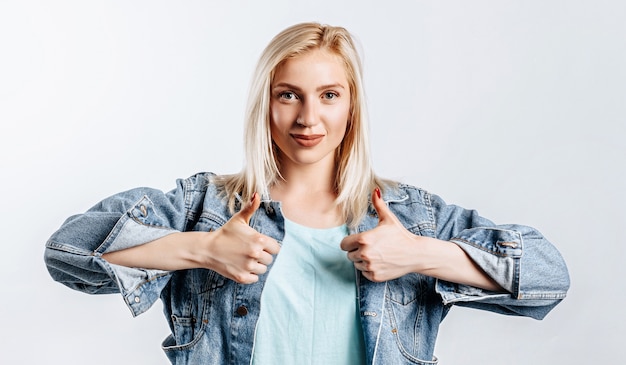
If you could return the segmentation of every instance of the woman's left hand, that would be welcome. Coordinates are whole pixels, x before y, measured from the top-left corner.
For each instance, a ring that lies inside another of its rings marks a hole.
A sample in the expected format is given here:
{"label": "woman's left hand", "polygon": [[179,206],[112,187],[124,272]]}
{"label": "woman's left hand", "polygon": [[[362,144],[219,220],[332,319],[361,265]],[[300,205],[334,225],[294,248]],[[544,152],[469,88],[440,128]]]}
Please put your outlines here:
{"label": "woman's left hand", "polygon": [[374,229],[345,237],[341,243],[341,249],[348,252],[347,256],[354,264],[357,269],[363,272],[364,276],[371,281],[380,282],[397,278],[409,273],[418,271],[420,256],[420,239],[428,239],[413,234],[406,229],[385,203],[380,194],[380,190],[376,188],[372,195],[372,202],[380,221]]}
{"label": "woman's left hand", "polygon": [[417,273],[456,283],[473,286],[493,291],[504,291],[504,289],[483,271],[461,248],[452,242],[413,234],[407,230],[389,208],[380,195],[380,190],[376,189],[372,195],[372,203],[379,216],[379,224],[371,230],[347,236],[341,242],[341,249],[348,252],[347,256],[369,281],[380,282],[395,279],[409,273]]}

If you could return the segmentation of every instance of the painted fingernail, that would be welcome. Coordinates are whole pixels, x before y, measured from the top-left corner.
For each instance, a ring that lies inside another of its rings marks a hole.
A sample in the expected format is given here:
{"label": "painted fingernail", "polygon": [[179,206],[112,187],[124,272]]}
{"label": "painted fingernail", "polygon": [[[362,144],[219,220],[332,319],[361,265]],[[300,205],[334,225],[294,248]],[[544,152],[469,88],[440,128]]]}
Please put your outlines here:
{"label": "painted fingernail", "polygon": [[375,190],[378,197],[379,198],[381,198],[381,192],[379,188],[377,187]]}

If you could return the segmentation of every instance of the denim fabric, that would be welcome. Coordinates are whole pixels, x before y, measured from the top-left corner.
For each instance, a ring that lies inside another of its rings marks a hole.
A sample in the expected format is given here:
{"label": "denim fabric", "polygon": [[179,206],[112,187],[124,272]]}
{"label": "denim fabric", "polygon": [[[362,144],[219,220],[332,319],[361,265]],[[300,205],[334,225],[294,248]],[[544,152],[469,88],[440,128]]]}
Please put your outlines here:
{"label": "denim fabric", "polygon": [[[201,173],[178,182],[176,188],[166,193],[148,188],[138,188],[109,197],[84,213],[70,217],[46,243],[45,260],[52,278],[71,288],[93,294],[121,293],[134,316],[144,313],[160,297],[171,332],[161,345],[172,364],[250,364],[255,329],[259,313],[260,298],[267,273],[255,284],[239,284],[211,270],[197,269],[172,272],[131,268],[110,264],[100,257],[104,253],[142,244],[178,231],[209,231],[219,229],[231,217],[224,200],[210,181],[211,173]],[[437,196],[411,186],[401,184],[396,188],[385,189],[383,198],[397,217],[410,232],[453,242],[462,248],[477,264],[509,293],[497,293],[443,281],[419,274],[409,274],[391,281],[374,283],[357,273],[357,288],[368,364],[437,364],[433,351],[439,325],[453,305],[472,307],[504,314],[525,316],[541,319],[564,298],[569,287],[569,278],[566,266],[559,252],[537,231],[530,227],[514,225],[495,225],[474,211],[447,204]],[[262,206],[253,216],[250,223],[253,228],[282,242],[284,234],[284,221],[280,204],[264,196]],[[373,229],[379,223],[375,210],[371,209],[352,233]]]}

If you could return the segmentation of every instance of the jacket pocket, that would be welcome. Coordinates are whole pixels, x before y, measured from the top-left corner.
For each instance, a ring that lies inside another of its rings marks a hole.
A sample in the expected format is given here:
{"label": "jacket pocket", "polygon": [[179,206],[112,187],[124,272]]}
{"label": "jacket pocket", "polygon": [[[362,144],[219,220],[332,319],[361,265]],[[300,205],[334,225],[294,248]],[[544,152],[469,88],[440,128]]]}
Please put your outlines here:
{"label": "jacket pocket", "polygon": [[[220,325],[223,314],[219,308],[216,313],[216,298],[224,298],[224,293],[220,294],[219,290],[224,290],[224,277],[210,270],[197,269],[184,271],[184,273],[178,272],[179,276],[173,278],[174,285],[172,292],[168,294],[169,301],[164,309],[168,315],[170,328],[172,333],[163,341],[162,348],[172,364],[207,364],[220,363],[224,358]],[[204,280],[206,285],[199,284]]]}
{"label": "jacket pocket", "polygon": [[171,345],[179,347],[193,346],[195,337],[196,339],[196,334],[201,334],[203,331],[203,325],[198,326],[198,321],[203,321],[203,319],[198,319],[195,317],[186,317],[171,315],[171,327],[173,331],[173,339],[176,341]]}
{"label": "jacket pocket", "polygon": [[170,280],[169,292],[164,296],[169,299],[164,303],[172,335],[162,343],[164,351],[191,348],[204,336],[209,320],[209,314],[210,302],[214,293],[210,289],[223,285],[222,276],[210,270],[200,269],[177,271]]}
{"label": "jacket pocket", "polygon": [[437,306],[432,307],[433,299],[428,288],[432,279],[420,274],[409,274],[388,282],[388,288],[386,309],[388,318],[386,325],[394,340],[401,355],[411,364],[437,364],[437,360],[432,353],[441,317],[433,314],[430,310],[430,306],[436,311]]}
{"label": "jacket pocket", "polygon": [[206,342],[205,333],[208,322],[204,314],[198,317],[194,316],[181,316],[173,314],[170,317],[170,326],[172,333],[162,342],[162,348],[165,353],[173,364],[182,363],[192,363],[190,357],[200,352],[197,349],[204,347],[203,342]]}

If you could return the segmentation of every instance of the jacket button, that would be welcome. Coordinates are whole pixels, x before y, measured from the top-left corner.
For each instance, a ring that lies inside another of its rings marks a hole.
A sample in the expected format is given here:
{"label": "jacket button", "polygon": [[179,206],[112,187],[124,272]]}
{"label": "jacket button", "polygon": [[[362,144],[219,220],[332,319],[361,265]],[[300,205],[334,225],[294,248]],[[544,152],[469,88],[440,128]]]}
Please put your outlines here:
{"label": "jacket button", "polygon": [[248,314],[248,310],[246,306],[242,305],[237,308],[236,313],[240,316],[246,316]]}

